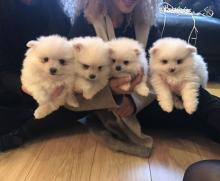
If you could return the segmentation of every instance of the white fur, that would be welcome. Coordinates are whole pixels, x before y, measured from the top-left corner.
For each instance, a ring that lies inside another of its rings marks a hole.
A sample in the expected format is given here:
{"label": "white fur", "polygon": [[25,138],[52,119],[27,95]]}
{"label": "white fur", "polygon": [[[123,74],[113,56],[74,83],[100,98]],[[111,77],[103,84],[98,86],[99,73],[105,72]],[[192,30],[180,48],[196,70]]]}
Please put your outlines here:
{"label": "white fur", "polygon": [[[66,103],[72,106],[77,107],[78,103],[75,97],[72,92],[73,85],[74,81],[74,64],[72,51],[72,47],[66,38],[61,37],[57,35],[53,35],[45,37],[43,36],[34,41],[34,40],[28,42],[27,45],[29,48],[26,53],[26,58],[24,59],[22,73],[21,78],[22,84],[38,103],[39,107],[35,111],[34,116],[38,119],[42,118],[54,111]],[[64,86],[64,90],[62,91],[61,95],[52,100],[51,97],[52,93],[60,86]],[[57,69],[57,71],[53,76],[50,72],[51,67]],[[62,58],[66,63],[63,65],[58,61]],[[48,57],[48,61],[44,62],[44,57]]]}
{"label": "white fur", "polygon": [[[109,44],[110,50],[110,56],[112,60],[112,77],[118,77],[129,76],[133,78],[137,75],[139,70],[143,69],[143,73],[144,73],[142,80],[134,89],[134,91],[138,94],[142,96],[148,96],[149,92],[149,88],[147,86],[148,63],[146,57],[145,51],[141,45],[140,43],[139,43],[135,40],[127,38],[119,38],[117,39],[112,40],[107,44]],[[130,86],[130,82],[129,84],[123,85],[119,88],[126,91],[129,90]],[[120,71],[116,69],[120,67]]]}
{"label": "white fur", "polygon": [[[73,46],[73,50],[75,61],[75,68],[76,78],[74,87],[74,91],[82,93],[84,98],[88,99],[92,99],[97,93],[105,87],[108,83],[110,72],[110,64],[109,53],[108,55],[109,50],[107,45],[101,38],[97,37],[81,37],[77,38],[74,38],[71,42]],[[92,74],[96,78],[92,79],[91,79]]]}
{"label": "white fur", "polygon": [[[198,90],[200,85],[205,88],[207,84],[208,78],[208,73],[206,64],[201,56],[197,54],[197,48],[189,44],[185,41],[178,38],[164,38],[155,42],[153,46],[149,51],[150,55],[150,65],[151,83],[154,89],[157,96],[158,101],[162,109],[167,112],[171,112],[173,109],[173,105],[177,108],[185,108],[186,112],[190,114],[196,111],[198,103]],[[177,61],[181,59],[182,63],[178,64]],[[161,63],[167,60],[167,63]],[[181,100],[178,96],[182,97],[182,102]],[[174,72],[170,72],[173,68]]]}

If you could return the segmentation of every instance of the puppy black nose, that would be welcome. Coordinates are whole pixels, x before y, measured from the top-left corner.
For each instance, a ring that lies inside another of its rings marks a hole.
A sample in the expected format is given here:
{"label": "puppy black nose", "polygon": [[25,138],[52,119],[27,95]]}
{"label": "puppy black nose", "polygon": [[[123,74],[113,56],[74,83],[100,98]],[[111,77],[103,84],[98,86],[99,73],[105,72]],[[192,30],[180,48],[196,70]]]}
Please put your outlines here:
{"label": "puppy black nose", "polygon": [[116,69],[117,71],[121,71],[121,66],[116,66]]}
{"label": "puppy black nose", "polygon": [[171,73],[175,72],[175,68],[170,68],[169,70]]}
{"label": "puppy black nose", "polygon": [[49,70],[51,75],[55,75],[57,71],[57,69],[55,68],[50,68],[50,70]]}
{"label": "puppy black nose", "polygon": [[90,77],[89,78],[92,80],[96,78],[96,75],[92,74],[88,76]]}

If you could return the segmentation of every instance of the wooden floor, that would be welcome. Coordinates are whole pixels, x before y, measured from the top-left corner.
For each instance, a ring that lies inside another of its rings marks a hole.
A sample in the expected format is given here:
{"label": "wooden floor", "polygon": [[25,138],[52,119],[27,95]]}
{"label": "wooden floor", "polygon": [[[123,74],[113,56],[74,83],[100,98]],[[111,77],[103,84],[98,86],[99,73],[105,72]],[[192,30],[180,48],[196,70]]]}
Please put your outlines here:
{"label": "wooden floor", "polygon": [[[183,173],[187,166],[196,161],[206,159],[220,159],[220,146],[197,134],[191,134],[187,136],[180,133],[166,132],[157,131],[152,133],[154,140],[154,148],[152,156],[148,159],[140,158],[120,153],[113,152],[102,145],[97,141],[82,128],[75,128],[77,129],[62,133],[56,134],[49,137],[39,139],[27,144],[21,148],[0,154],[0,181],[52,181],[56,180],[65,181],[147,181],[182,181]],[[214,84],[209,84],[209,90],[220,97],[220,85]]]}

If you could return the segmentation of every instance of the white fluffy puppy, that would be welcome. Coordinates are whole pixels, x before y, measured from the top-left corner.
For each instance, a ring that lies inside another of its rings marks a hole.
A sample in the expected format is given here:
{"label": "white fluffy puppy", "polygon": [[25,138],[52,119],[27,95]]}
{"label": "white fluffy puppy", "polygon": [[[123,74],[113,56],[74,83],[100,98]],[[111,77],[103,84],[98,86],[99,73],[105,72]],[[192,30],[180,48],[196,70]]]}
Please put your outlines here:
{"label": "white fluffy puppy", "polygon": [[197,54],[197,49],[183,40],[178,38],[164,38],[154,42],[153,47],[149,50],[150,56],[150,61],[151,83],[154,89],[157,96],[158,101],[162,109],[167,112],[171,112],[173,109],[173,105],[177,108],[183,108],[183,105],[188,114],[191,114],[196,111],[198,103],[198,90],[200,85],[205,88],[207,84],[208,78],[208,73],[206,64],[201,56]]}
{"label": "white fluffy puppy", "polygon": [[[34,114],[35,118],[39,119],[44,117],[57,109],[66,103],[72,106],[77,107],[78,103],[72,91],[73,90],[72,86],[74,81],[74,62],[72,52],[72,47],[66,38],[55,35],[49,36],[43,36],[35,40],[29,41],[27,44],[28,49],[25,55],[26,57],[24,60],[21,78],[22,84],[38,103],[39,107],[35,110]],[[52,100],[51,98],[52,93],[60,86],[65,86],[61,94],[61,95]]]}
{"label": "white fluffy puppy", "polygon": [[[148,96],[149,92],[149,88],[147,87],[148,67],[148,62],[146,56],[145,51],[141,45],[140,43],[135,40],[127,38],[117,38],[119,39],[114,39],[109,42],[110,54],[110,56],[112,60],[112,77],[116,77],[131,76],[131,78],[134,78],[142,68],[144,73],[142,80],[134,89],[134,91],[138,94],[142,96]],[[130,87],[130,83],[129,83],[119,87],[123,90],[127,91]]]}
{"label": "white fluffy puppy", "polygon": [[97,37],[81,37],[77,38],[74,38],[71,42],[73,45],[73,50],[75,61],[75,74],[76,78],[74,86],[74,90],[77,92],[82,93],[83,97],[87,99],[91,99],[101,90],[105,87],[108,83],[110,72],[110,65],[109,50],[107,45],[101,38]]}

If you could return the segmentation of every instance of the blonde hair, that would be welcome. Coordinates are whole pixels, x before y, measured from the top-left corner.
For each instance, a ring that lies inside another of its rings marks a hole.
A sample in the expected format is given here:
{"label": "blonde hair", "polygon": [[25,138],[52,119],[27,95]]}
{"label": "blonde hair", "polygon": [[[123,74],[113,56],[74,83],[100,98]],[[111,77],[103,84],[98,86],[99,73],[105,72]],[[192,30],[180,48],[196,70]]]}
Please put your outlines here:
{"label": "blonde hair", "polygon": [[[127,15],[127,18],[129,24],[131,22],[144,23],[151,26],[155,23],[157,16],[159,12],[159,7],[161,0],[141,0],[139,4],[137,5],[132,13]],[[89,20],[87,21],[92,21],[92,19],[95,19],[101,15],[105,15],[108,11],[108,7],[111,2],[110,0],[73,0],[74,4],[74,12],[73,19],[82,13],[84,13],[85,17]]]}

